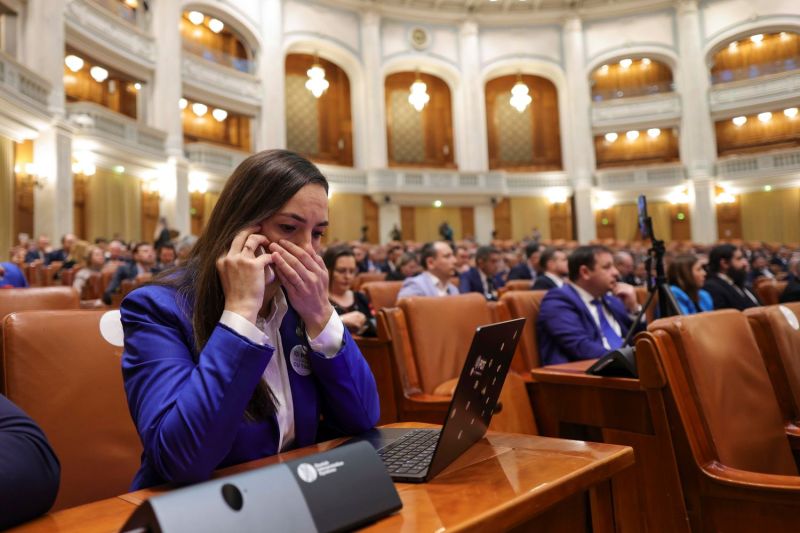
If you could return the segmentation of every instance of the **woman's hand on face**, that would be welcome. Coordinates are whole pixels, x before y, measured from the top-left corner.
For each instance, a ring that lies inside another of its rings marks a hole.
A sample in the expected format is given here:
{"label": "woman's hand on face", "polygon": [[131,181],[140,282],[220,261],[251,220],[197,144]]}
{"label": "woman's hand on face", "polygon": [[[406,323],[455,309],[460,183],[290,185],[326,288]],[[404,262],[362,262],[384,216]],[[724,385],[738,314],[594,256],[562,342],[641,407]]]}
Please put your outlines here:
{"label": "woman's hand on face", "polygon": [[321,333],[333,313],[333,309],[328,299],[328,292],[329,276],[321,257],[309,246],[303,248],[289,241],[283,239],[275,243],[271,243],[269,249],[273,254],[275,268],[277,276],[285,290],[291,303],[305,323],[308,335],[313,339]]}
{"label": "woman's hand on face", "polygon": [[225,298],[225,310],[234,312],[246,318],[255,325],[258,313],[262,306],[266,284],[265,268],[273,262],[272,254],[268,253],[256,256],[256,251],[262,246],[268,246],[269,240],[264,236],[255,232],[261,228],[254,226],[245,229],[238,233],[234,239],[227,254],[218,258],[216,264],[221,281]]}

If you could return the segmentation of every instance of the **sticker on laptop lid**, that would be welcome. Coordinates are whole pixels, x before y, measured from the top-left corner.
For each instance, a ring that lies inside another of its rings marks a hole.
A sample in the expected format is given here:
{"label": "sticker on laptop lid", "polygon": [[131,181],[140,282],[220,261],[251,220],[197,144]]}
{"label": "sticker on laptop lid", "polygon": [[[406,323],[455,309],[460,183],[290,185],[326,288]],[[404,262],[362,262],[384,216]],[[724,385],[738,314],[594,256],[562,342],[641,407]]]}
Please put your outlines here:
{"label": "sticker on laptop lid", "polygon": [[779,309],[791,327],[795,330],[800,330],[800,323],[796,315],[787,307],[783,305],[779,305]]}

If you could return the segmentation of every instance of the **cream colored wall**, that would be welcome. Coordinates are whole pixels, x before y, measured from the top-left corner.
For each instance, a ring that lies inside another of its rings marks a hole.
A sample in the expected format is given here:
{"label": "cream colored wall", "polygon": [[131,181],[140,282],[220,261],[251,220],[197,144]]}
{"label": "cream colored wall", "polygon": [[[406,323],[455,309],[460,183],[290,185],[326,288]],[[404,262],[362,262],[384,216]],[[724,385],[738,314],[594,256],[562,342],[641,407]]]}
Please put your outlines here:
{"label": "cream colored wall", "polygon": [[800,241],[800,189],[783,189],[766,192],[756,192],[741,194],[740,199],[743,239],[748,240],[754,240],[770,242],[795,243]]}
{"label": "cream colored wall", "polygon": [[549,203],[547,199],[542,197],[511,197],[510,202],[511,234],[512,240],[520,240],[527,236],[531,236],[533,226],[538,227],[543,239],[551,239],[550,224]]}
{"label": "cream colored wall", "polygon": [[[615,218],[615,239],[623,241],[631,241],[636,239],[638,226],[638,204],[621,204],[614,206]],[[669,242],[671,238],[671,205],[666,202],[653,202],[648,204],[648,213],[653,222],[653,230],[657,238]]]}
{"label": "cream colored wall", "polygon": [[361,228],[364,224],[363,196],[358,194],[334,193],[329,201],[329,219],[330,225],[327,231],[327,242],[358,240],[361,236]]}
{"label": "cream colored wall", "polygon": [[415,216],[415,240],[419,242],[427,242],[440,239],[439,226],[446,220],[453,230],[454,239],[457,240],[463,237],[460,208],[456,207],[443,207],[439,208],[429,207],[416,207],[414,212]]}
{"label": "cream colored wall", "polygon": [[87,206],[88,217],[87,232],[90,240],[102,236],[110,239],[116,234],[128,241],[138,241],[141,237],[141,200],[140,181],[135,177],[117,174],[105,169],[98,168],[96,174],[89,179],[88,186],[89,191]]}

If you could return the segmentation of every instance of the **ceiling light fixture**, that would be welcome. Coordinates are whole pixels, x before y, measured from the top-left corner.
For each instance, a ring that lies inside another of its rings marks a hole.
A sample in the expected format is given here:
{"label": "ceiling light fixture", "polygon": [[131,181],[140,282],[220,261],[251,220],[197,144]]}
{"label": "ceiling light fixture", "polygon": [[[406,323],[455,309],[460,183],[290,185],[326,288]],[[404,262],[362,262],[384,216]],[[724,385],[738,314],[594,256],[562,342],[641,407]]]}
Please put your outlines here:
{"label": "ceiling light fixture", "polygon": [[218,34],[224,29],[224,23],[218,19],[212,17],[209,21],[208,26],[211,31]]}
{"label": "ceiling light fixture", "polygon": [[794,107],[790,108],[784,109],[783,113],[786,117],[791,119],[797,116],[798,112],[798,108],[797,107]]}
{"label": "ceiling light fixture", "polygon": [[319,63],[318,55],[315,52],[314,61],[311,67],[307,71],[308,79],[305,84],[305,87],[313,94],[315,98],[320,98],[325,91],[329,88],[330,83],[325,78],[325,71]]}
{"label": "ceiling light fixture", "polygon": [[188,103],[187,99],[183,98],[180,98],[178,104],[179,102],[179,109],[183,110],[187,108],[188,104]]}
{"label": "ceiling light fixture", "polygon": [[607,142],[611,143],[615,142],[618,138],[618,134],[615,132],[608,132],[610,133],[606,133],[604,137]]}
{"label": "ceiling light fixture", "polygon": [[656,138],[660,136],[661,132],[662,131],[658,128],[651,128],[647,130],[647,135],[651,138]]}
{"label": "ceiling light fixture", "polygon": [[758,46],[760,46],[764,38],[764,34],[755,34],[750,37],[751,42],[755,43]]}
{"label": "ceiling light fixture", "polygon": [[419,72],[417,70],[416,79],[410,87],[410,93],[408,99],[409,103],[419,112],[421,112],[425,106],[430,100],[430,96],[427,92],[427,85],[419,78]]}
{"label": "ceiling light fixture", "polygon": [[758,120],[763,123],[769,122],[770,121],[772,117],[772,113],[770,112],[763,112],[758,114]]}
{"label": "ceiling light fixture", "polygon": [[651,64],[651,60],[648,58],[646,57],[642,59],[642,65],[644,66],[648,66]]}
{"label": "ceiling light fixture", "polygon": [[65,58],[65,65],[73,72],[78,72],[83,68],[84,64],[84,60],[76,55],[67,55]]}
{"label": "ceiling light fixture", "polygon": [[93,79],[99,83],[104,82],[108,78],[109,74],[107,70],[102,67],[98,66],[93,66],[90,70],[90,74]]}
{"label": "ceiling light fixture", "polygon": [[639,136],[639,131],[635,130],[631,130],[627,132],[626,133],[626,138],[630,141],[635,141]]}
{"label": "ceiling light fixture", "polygon": [[204,14],[198,11],[190,11],[188,14],[188,18],[191,23],[195,25],[201,25],[205,20]]}
{"label": "ceiling light fixture", "polygon": [[738,127],[740,127],[746,123],[747,121],[747,117],[745,116],[737,116],[732,119],[733,124]]}
{"label": "ceiling light fixture", "polygon": [[204,104],[197,102],[193,104],[191,108],[194,114],[198,117],[202,117],[207,113],[208,109],[208,107]]}
{"label": "ceiling light fixture", "polygon": [[511,89],[511,95],[509,102],[511,106],[515,108],[518,112],[522,113],[528,106],[532,102],[532,98],[529,94],[529,87],[522,81],[521,74],[517,74],[517,83]]}
{"label": "ceiling light fixture", "polygon": [[625,58],[620,61],[619,64],[622,69],[627,69],[631,66],[633,61],[629,58]]}
{"label": "ceiling light fixture", "polygon": [[733,53],[737,52],[738,48],[738,42],[734,41],[728,45],[728,51],[732,53]]}
{"label": "ceiling light fixture", "polygon": [[213,118],[219,122],[222,122],[227,119],[228,113],[225,109],[215,108],[212,112],[212,114]]}

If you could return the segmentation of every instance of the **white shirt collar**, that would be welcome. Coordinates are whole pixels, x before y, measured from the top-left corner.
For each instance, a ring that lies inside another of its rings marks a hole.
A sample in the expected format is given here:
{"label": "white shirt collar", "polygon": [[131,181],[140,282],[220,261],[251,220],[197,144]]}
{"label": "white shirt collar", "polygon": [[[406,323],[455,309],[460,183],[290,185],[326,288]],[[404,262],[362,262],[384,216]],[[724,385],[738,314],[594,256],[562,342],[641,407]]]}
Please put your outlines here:
{"label": "white shirt collar", "polygon": [[565,284],[563,278],[549,272],[545,272],[544,275],[550,279],[555,283],[557,287],[561,287]]}
{"label": "white shirt collar", "polygon": [[589,293],[587,291],[576,284],[570,281],[569,283],[576,291],[586,305],[593,305],[592,302],[597,299]]}
{"label": "white shirt collar", "polygon": [[442,281],[437,277],[428,271],[424,271],[422,275],[426,275],[429,277],[440,294],[447,294],[448,283]]}

